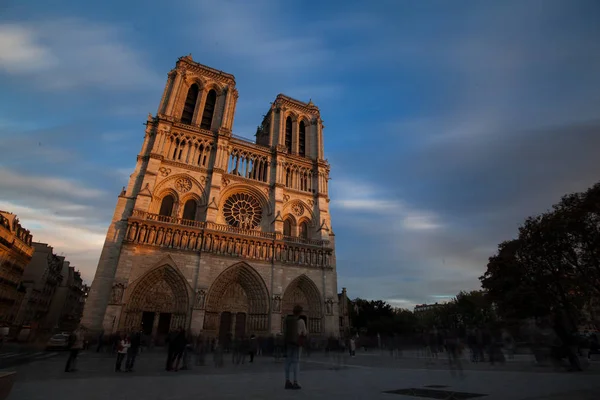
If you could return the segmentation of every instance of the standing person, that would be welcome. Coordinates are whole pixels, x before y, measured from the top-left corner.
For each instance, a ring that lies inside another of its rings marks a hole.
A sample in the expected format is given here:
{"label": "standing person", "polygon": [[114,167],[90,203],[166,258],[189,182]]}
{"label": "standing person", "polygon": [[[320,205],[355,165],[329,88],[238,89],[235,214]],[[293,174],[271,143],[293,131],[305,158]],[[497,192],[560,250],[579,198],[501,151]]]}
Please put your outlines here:
{"label": "standing person", "polygon": [[121,372],[121,366],[123,361],[127,354],[129,348],[130,348],[131,344],[128,336],[124,334],[118,345],[117,350],[117,356],[115,368],[115,372]]}
{"label": "standing person", "polygon": [[126,367],[126,372],[132,372],[134,366],[135,360],[140,350],[142,338],[141,332],[137,332],[132,335],[130,343],[130,347],[129,347],[127,352]]}
{"label": "standing person", "polygon": [[186,334],[184,328],[181,328],[173,340],[173,358],[172,363],[174,360],[175,364],[173,369],[176,373],[179,369],[179,364],[182,360],[187,345],[187,341]]}
{"label": "standing person", "polygon": [[80,325],[69,337],[69,347],[70,351],[68,359],[65,368],[65,372],[76,372],[75,366],[76,360],[79,353],[83,348],[83,339],[82,326]]}
{"label": "standing person", "polygon": [[[306,327],[304,320],[299,317],[303,310],[301,306],[296,305],[293,310],[293,315],[287,316],[285,320],[285,324],[284,337],[286,349],[285,372],[285,389],[301,389],[301,387],[298,383],[300,349],[308,333]],[[292,372],[293,378],[293,384],[290,378],[290,372]]]}
{"label": "standing person", "polygon": [[254,357],[258,350],[259,346],[258,347],[258,342],[256,336],[253,334],[251,334],[249,342],[249,351],[250,363],[253,363]]}

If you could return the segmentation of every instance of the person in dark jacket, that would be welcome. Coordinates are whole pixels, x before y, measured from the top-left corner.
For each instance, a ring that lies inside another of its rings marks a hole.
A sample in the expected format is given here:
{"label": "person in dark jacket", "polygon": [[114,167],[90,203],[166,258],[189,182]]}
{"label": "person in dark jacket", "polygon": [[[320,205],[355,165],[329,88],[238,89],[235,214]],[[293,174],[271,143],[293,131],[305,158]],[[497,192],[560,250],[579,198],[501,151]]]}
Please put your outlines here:
{"label": "person in dark jacket", "polygon": [[187,340],[185,331],[182,327],[175,337],[170,345],[172,344],[173,348],[173,358],[171,362],[175,361],[175,367],[171,369],[175,371],[179,371],[179,364],[181,361],[184,354],[185,349],[187,345]]}
{"label": "person in dark jacket", "polygon": [[133,370],[134,364],[140,348],[142,339],[141,332],[137,332],[131,335],[130,347],[128,349],[126,363],[126,372],[132,372]]}

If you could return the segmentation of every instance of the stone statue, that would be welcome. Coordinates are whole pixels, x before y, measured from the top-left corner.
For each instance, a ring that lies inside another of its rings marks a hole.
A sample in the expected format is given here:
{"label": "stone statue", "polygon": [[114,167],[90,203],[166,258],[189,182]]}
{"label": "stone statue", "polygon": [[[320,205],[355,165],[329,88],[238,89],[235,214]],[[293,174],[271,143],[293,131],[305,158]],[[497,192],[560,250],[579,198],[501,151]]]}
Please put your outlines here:
{"label": "stone statue", "polygon": [[198,290],[196,294],[195,308],[199,309],[203,309],[204,307],[205,299],[206,295],[206,291],[202,289],[200,290]]}
{"label": "stone statue", "polygon": [[124,288],[122,284],[117,284],[113,286],[111,296],[111,303],[114,304],[120,304],[122,299]]}
{"label": "stone statue", "polygon": [[280,308],[281,300],[279,296],[274,296],[273,301],[273,311],[278,312],[280,312]]}
{"label": "stone statue", "polygon": [[330,299],[328,299],[326,303],[326,310],[327,314],[333,314],[333,301]]}

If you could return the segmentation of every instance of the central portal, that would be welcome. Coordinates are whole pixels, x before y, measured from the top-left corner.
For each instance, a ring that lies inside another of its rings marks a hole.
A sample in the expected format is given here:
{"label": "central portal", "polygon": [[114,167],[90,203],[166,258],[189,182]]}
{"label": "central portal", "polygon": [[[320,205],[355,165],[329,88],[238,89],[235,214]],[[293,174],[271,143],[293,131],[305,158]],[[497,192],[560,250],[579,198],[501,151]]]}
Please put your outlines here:
{"label": "central portal", "polygon": [[204,331],[209,335],[217,337],[221,340],[226,341],[230,338],[240,338],[250,334],[263,334],[268,332],[268,318],[269,306],[267,289],[260,275],[246,263],[239,263],[223,271],[217,278],[209,290],[206,303],[206,309]]}

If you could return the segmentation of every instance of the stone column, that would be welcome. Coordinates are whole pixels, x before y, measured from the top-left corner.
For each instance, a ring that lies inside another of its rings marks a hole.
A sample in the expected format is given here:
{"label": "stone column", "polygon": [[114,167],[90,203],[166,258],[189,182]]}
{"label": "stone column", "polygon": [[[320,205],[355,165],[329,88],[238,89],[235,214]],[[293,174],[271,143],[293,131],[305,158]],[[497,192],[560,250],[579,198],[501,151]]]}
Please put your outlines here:
{"label": "stone column", "polygon": [[185,72],[177,70],[175,79],[168,102],[168,104],[165,110],[165,114],[169,116],[173,116],[174,117],[173,113],[175,105],[176,100],[179,94],[180,89],[182,81],[182,76]]}

